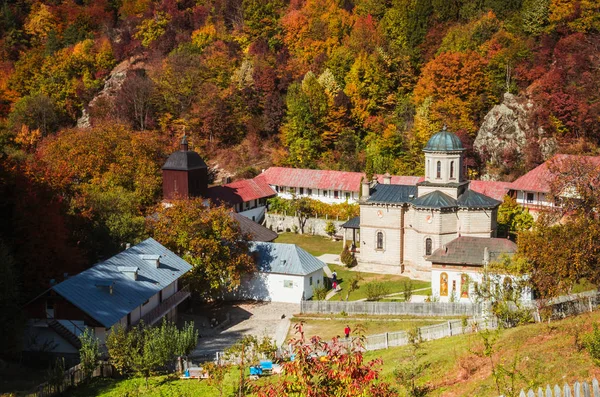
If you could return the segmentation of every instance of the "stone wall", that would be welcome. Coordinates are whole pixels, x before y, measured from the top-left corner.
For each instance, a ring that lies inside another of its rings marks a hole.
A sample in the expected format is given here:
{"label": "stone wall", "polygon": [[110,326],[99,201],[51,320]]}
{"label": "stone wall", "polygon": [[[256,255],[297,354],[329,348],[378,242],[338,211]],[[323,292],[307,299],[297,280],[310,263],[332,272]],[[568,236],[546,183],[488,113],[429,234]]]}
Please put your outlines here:
{"label": "stone wall", "polygon": [[[295,230],[293,226],[298,227],[298,233],[300,233],[297,217],[282,214],[272,213],[265,213],[265,226],[276,232],[285,232],[289,229],[292,233]],[[341,220],[318,218],[307,218],[304,228],[304,234],[328,236],[325,230],[326,225],[328,221],[332,221],[336,227],[336,235],[342,235],[343,230],[340,226],[348,220],[346,219]],[[347,230],[347,237],[350,241],[352,238],[352,230]]]}

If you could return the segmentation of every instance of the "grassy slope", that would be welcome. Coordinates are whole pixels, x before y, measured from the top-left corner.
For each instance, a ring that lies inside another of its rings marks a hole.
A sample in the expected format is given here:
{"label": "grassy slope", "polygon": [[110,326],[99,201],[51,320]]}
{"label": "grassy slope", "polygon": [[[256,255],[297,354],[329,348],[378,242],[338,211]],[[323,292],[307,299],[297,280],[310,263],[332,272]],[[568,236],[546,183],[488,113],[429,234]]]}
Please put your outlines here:
{"label": "grassy slope", "polygon": [[[592,330],[592,322],[600,322],[600,311],[548,324],[534,324],[502,331],[497,342],[494,361],[508,366],[517,357],[518,369],[524,377],[517,382],[518,388],[524,388],[530,385],[538,385],[573,383],[577,380],[589,380],[593,377],[600,377],[600,368],[594,365],[586,349],[579,351],[575,345],[575,330],[579,328],[582,335]],[[469,351],[482,350],[482,338],[476,334],[423,343],[426,356],[422,359],[432,364],[424,373],[423,380],[435,387],[432,396],[494,396],[498,395],[491,372],[491,366],[488,359],[481,359]],[[391,380],[398,363],[409,357],[409,348],[404,347],[367,353],[369,359],[380,357],[384,360],[382,375],[383,379]]]}
{"label": "grassy slope", "polygon": [[342,250],[344,244],[340,241],[333,241],[327,237],[307,235],[303,235],[291,233],[284,233],[279,235],[275,242],[280,243],[286,243],[295,244],[302,248],[314,256],[319,256],[327,253],[334,254],[339,254]]}
{"label": "grassy slope", "polygon": [[[395,293],[404,291],[405,283],[410,280],[406,277],[387,274],[365,273],[360,273],[363,279],[358,290],[352,292],[349,297],[349,300],[357,300],[366,298],[366,288],[363,288],[367,283],[377,281],[385,285],[388,289],[389,293]],[[330,300],[334,301],[345,299],[346,295],[345,286],[344,282],[347,281],[357,273],[342,266],[334,265],[329,265],[330,269],[337,272],[338,278],[341,282],[340,284],[342,291],[333,296]],[[430,282],[411,280],[414,289],[428,288],[432,285]],[[394,298],[397,299],[403,299],[401,294]],[[421,294],[421,292],[416,293]]]}

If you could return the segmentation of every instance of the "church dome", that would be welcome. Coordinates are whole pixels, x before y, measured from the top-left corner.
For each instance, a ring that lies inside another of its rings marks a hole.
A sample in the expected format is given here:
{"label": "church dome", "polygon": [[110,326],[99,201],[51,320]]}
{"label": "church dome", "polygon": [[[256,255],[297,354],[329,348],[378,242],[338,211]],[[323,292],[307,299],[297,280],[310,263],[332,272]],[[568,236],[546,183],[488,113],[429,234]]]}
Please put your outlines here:
{"label": "church dome", "polygon": [[442,130],[431,137],[427,143],[423,151],[428,152],[448,152],[463,151],[464,149],[461,141],[457,135],[447,130],[445,125]]}

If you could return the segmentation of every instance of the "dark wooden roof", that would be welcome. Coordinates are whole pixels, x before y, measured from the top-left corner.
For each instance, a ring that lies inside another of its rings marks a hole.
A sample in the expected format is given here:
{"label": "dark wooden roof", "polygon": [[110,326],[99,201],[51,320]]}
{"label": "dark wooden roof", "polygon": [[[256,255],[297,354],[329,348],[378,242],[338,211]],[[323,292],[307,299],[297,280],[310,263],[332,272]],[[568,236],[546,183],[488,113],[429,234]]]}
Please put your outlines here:
{"label": "dark wooden roof", "polygon": [[515,253],[517,249],[516,244],[510,240],[499,238],[488,238],[463,236],[455,239],[445,245],[434,251],[432,255],[428,256],[427,260],[435,264],[483,265],[486,246],[489,254],[489,263],[498,260],[504,254],[511,255]]}
{"label": "dark wooden roof", "polygon": [[242,233],[250,235],[250,241],[270,242],[274,240],[278,237],[277,233],[263,226],[238,213],[232,212],[229,214],[239,223]]}
{"label": "dark wooden roof", "polygon": [[161,169],[166,170],[179,170],[186,171],[203,168],[207,168],[206,164],[200,156],[199,154],[194,151],[186,150],[181,150],[171,154]]}

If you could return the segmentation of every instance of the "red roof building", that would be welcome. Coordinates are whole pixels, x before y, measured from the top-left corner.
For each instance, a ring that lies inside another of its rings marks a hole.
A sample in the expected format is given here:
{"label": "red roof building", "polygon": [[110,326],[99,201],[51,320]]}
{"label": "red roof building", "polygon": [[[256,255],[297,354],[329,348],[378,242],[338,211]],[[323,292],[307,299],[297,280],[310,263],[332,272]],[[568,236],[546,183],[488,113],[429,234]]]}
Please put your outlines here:
{"label": "red roof building", "polygon": [[304,188],[328,190],[348,191],[359,192],[361,180],[365,174],[357,172],[335,171],[327,170],[302,169],[278,167],[270,167],[262,173],[269,185],[276,186],[283,186],[297,188]]}
{"label": "red roof building", "polygon": [[600,166],[600,156],[582,156],[562,154],[556,154],[556,155],[511,183],[509,187],[509,193],[521,204],[533,210],[539,209],[543,207],[553,206],[554,204],[547,195],[550,193],[553,175],[551,169],[552,166],[562,167],[563,165],[568,167],[570,161],[587,161],[596,166]]}
{"label": "red roof building", "polygon": [[213,199],[211,200],[225,202],[233,205],[273,197],[277,194],[269,185],[262,174],[252,179],[247,179],[235,181],[231,183],[220,186],[215,186],[208,189],[208,198]]}
{"label": "red roof building", "polygon": [[483,194],[496,200],[503,201],[504,196],[508,194],[508,190],[511,184],[510,182],[489,181],[475,180],[471,180],[470,183],[470,189],[478,193]]}

